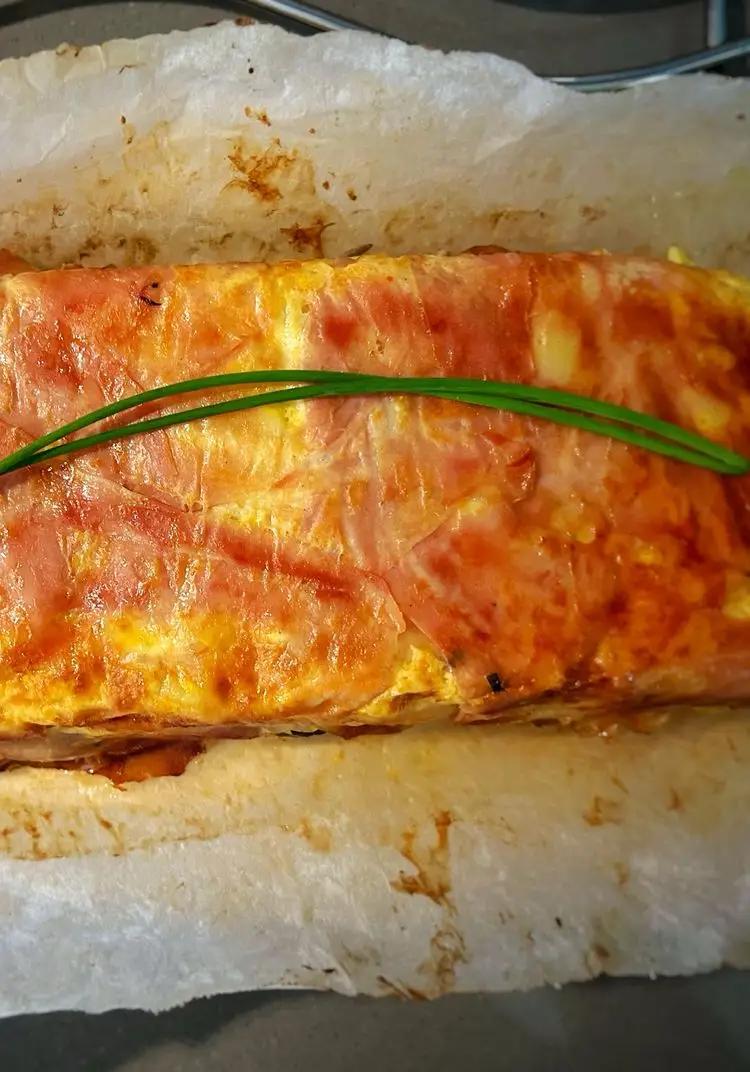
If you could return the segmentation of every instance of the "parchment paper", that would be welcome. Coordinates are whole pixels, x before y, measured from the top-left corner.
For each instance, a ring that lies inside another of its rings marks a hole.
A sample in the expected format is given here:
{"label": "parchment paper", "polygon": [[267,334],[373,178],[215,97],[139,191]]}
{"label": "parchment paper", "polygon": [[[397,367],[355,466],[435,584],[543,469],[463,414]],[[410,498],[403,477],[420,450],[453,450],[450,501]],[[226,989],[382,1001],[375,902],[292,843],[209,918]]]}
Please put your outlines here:
{"label": "parchment paper", "polygon": [[492,242],[519,248],[594,248],[661,253],[677,242],[699,260],[740,269],[750,261],[750,90],[745,82],[698,75],[619,94],[582,96],[544,82],[516,64],[488,55],[431,52],[362,34],[339,33],[299,39],[276,28],[227,24],[215,28],[77,50],[69,48],[0,64],[0,240],[44,266],[71,260],[93,263],[337,255],[367,243],[391,252],[464,248]]}
{"label": "parchment paper", "polygon": [[[750,963],[750,719],[703,712],[652,735],[623,735],[613,741],[518,729],[430,730],[344,742],[329,738],[222,743],[194,762],[182,777],[117,788],[103,779],[69,772],[16,770],[0,776],[0,1014],[52,1009],[164,1008],[206,993],[270,986],[318,986],[353,992],[431,996],[453,990],[504,989],[610,974],[680,973]],[[435,53],[349,32],[300,40],[273,28],[230,25],[0,63],[0,243],[40,265],[337,255],[368,244],[389,251],[450,249],[491,242],[518,248],[604,248],[658,253],[677,243],[703,263],[750,270],[750,89],[747,83],[700,76],[606,97],[583,97],[546,84],[515,64],[491,56]]]}

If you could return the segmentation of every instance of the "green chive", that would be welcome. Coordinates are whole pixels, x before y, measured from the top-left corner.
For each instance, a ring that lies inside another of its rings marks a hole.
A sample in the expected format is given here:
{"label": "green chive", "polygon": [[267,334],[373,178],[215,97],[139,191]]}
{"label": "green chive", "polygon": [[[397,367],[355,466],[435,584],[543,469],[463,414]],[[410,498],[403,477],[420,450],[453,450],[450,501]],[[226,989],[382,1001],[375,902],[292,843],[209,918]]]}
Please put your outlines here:
{"label": "green chive", "polygon": [[[283,369],[219,374],[168,384],[124,398],[82,416],[30,442],[0,461],[0,475],[116,440],[183,423],[277,403],[324,397],[394,394],[424,395],[504,410],[573,427],[619,440],[684,462],[727,475],[740,475],[750,471],[750,462],[742,456],[702,436],[674,424],[616,404],[550,388],[480,379],[445,377],[388,377],[346,372]],[[304,385],[200,406],[115,427],[51,448],[52,444],[87,427],[132,408],[169,397],[222,387],[267,383],[288,383]]]}

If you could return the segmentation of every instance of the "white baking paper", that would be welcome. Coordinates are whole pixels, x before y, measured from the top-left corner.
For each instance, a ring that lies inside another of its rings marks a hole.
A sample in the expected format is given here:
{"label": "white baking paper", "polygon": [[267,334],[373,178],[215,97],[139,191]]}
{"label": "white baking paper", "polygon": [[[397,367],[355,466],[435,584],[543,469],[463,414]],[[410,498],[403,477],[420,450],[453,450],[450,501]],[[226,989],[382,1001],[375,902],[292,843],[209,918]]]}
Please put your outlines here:
{"label": "white baking paper", "polygon": [[750,718],[697,713],[652,735],[627,733],[611,741],[520,727],[428,729],[354,740],[281,738],[217,744],[179,776],[116,788],[102,778],[59,771],[11,771],[0,780],[0,965],[0,1013],[73,1007],[94,1011],[123,1006],[157,1010],[215,992],[276,986],[333,988],[342,992],[430,997],[453,991],[515,989],[611,974],[681,974],[750,962]]}
{"label": "white baking paper", "polygon": [[[697,715],[650,736],[622,735],[613,741],[518,729],[425,730],[344,742],[329,738],[222,743],[192,763],[184,775],[117,789],[104,779],[70,772],[15,770],[0,777],[0,1014],[58,1009],[163,1008],[205,994],[271,986],[329,987],[343,992],[431,996],[455,990],[498,990],[612,974],[680,973],[750,963],[750,725],[743,715]],[[0,63],[0,243],[39,266],[336,255],[367,245],[385,251],[452,250],[492,243],[518,248],[602,248],[662,253],[675,243],[703,263],[750,270],[750,89],[746,82],[698,76],[610,96],[581,96],[545,83],[515,64],[489,55],[441,54],[351,32],[300,39],[273,28],[230,25]]]}
{"label": "white baking paper", "polygon": [[538,79],[519,65],[490,55],[433,52],[363,34],[337,33],[302,39],[274,27],[228,25],[81,50],[69,48],[0,64],[0,239],[42,266],[73,260],[92,263],[338,255],[365,244],[393,252],[465,248],[479,242],[540,249],[593,248],[661,253],[674,242],[704,262],[738,268],[750,265],[750,90],[746,81],[698,75],[617,94],[592,96],[573,93]]}

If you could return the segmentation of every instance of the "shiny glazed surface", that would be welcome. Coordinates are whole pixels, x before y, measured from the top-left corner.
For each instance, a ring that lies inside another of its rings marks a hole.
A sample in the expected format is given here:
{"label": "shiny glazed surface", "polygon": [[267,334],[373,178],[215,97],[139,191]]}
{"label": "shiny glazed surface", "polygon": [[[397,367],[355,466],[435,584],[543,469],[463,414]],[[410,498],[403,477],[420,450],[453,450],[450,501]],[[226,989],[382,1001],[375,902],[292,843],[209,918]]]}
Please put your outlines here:
{"label": "shiny glazed surface", "polygon": [[[250,725],[297,728],[406,724],[430,718],[540,717],[566,718],[620,706],[731,701],[750,698],[750,568],[747,479],[721,477],[576,430],[438,400],[388,397],[298,403],[181,426],[4,478],[0,490],[0,736],[43,737],[48,729],[126,736]],[[477,376],[559,386],[660,415],[749,452],[750,285],[731,276],[650,260],[599,255],[487,253],[331,262],[25,272],[0,278],[0,450],[4,454],[44,431],[115,398],[189,376],[252,368],[330,368],[395,374]]]}

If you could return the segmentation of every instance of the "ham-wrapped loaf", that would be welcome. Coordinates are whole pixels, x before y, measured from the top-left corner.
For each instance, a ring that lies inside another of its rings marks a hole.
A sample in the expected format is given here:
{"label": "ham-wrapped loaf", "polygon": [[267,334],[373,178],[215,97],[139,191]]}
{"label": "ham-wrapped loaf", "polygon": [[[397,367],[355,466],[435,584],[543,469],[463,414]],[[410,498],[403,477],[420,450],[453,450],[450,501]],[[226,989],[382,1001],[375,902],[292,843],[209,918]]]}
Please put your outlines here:
{"label": "ham-wrapped loaf", "polygon": [[[218,417],[124,440],[0,478],[0,755],[64,757],[112,742],[158,737],[403,725],[434,719],[581,719],[668,704],[717,704],[750,700],[750,484],[745,477],[725,477],[573,428],[442,399],[389,396],[299,402]],[[472,253],[459,256],[365,257],[353,261],[17,272],[0,277],[0,449],[4,455],[42,433],[109,401],[186,377],[250,369],[334,369],[397,375],[481,377],[559,387],[656,414],[747,453],[750,449],[750,284],[724,273],[633,257],[581,254]]]}

